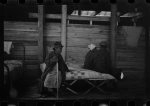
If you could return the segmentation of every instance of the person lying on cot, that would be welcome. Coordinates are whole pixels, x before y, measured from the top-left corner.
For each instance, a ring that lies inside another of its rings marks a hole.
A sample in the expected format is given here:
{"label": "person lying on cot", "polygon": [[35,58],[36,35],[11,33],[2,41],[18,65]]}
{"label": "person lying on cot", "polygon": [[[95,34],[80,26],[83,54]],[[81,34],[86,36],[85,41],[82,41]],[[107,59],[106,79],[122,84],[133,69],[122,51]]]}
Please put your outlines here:
{"label": "person lying on cot", "polygon": [[[60,88],[61,83],[65,80],[66,74],[65,75],[66,71],[70,71],[69,70],[62,57],[61,54],[63,46],[62,45],[60,42],[55,42],[54,46],[53,51],[48,54],[45,60],[46,68],[43,73],[41,77],[41,78],[44,83],[44,88],[48,90],[46,90],[47,92],[45,93],[50,93],[51,96],[51,94],[54,95],[56,94],[57,85],[59,89],[59,86]],[[58,62],[58,74],[57,71],[57,65],[56,65]],[[57,79],[58,81],[58,86],[57,83]],[[57,78],[58,75],[58,80]]]}

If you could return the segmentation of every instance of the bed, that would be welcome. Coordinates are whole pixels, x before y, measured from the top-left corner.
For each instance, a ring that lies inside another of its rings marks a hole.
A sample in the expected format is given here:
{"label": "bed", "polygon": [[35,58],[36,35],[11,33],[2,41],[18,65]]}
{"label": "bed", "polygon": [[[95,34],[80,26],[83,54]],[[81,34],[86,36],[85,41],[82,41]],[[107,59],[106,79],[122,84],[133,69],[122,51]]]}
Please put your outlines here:
{"label": "bed", "polygon": [[70,72],[67,72],[66,75],[66,82],[70,82],[66,84],[68,85],[67,86],[66,88],[71,92],[74,94],[78,95],[80,94],[77,91],[73,90],[71,86],[72,86],[76,83],[78,83],[78,81],[81,81],[90,85],[90,87],[85,91],[81,94],[79,95],[84,95],[87,94],[94,89],[98,89],[96,90],[101,91],[99,92],[104,94],[108,93],[104,91],[106,90],[102,89],[102,87],[103,85],[109,82],[113,81],[117,81],[114,76],[113,76],[109,74],[100,73],[92,70],[84,69],[83,70],[82,65],[75,64],[69,63],[67,63],[68,69],[69,67]]}
{"label": "bed", "polygon": [[[5,56],[7,55],[3,56],[5,57],[4,62],[4,83],[5,87],[7,90],[11,90],[13,88],[14,90],[15,85],[13,84],[16,84],[17,80],[19,80],[21,77],[23,69],[24,69],[23,64],[24,60],[15,60],[11,58],[6,58]],[[13,44],[11,41],[4,41],[4,52],[11,57],[12,53],[11,55],[11,52],[15,46]],[[24,55],[25,57],[25,53],[23,53]]]}

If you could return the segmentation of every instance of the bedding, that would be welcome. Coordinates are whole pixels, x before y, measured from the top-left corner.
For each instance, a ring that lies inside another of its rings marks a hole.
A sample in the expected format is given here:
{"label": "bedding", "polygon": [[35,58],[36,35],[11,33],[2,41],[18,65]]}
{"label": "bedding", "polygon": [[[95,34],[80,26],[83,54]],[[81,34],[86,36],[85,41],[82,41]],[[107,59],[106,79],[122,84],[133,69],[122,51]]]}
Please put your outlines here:
{"label": "bedding", "polygon": [[[89,87],[88,90],[83,93],[83,95],[89,93],[92,89],[97,88],[100,92],[105,93],[105,92],[102,88],[101,90],[101,86],[108,82],[108,81],[112,80],[117,81],[114,76],[113,76],[109,74],[100,73],[92,70],[83,69],[82,67],[84,66],[80,64],[70,63],[66,63],[70,72],[66,72],[66,82],[64,83],[66,87],[66,89],[76,95],[80,94],[72,88],[72,86],[75,82],[76,84],[78,80],[83,80],[84,82],[89,84],[90,85],[91,85],[90,89]],[[45,63],[41,63],[43,64],[40,64],[40,68],[43,73],[46,67],[46,64]],[[93,80],[100,81],[98,85],[94,85],[96,84],[92,82]],[[49,86],[49,83],[47,83],[47,86]]]}
{"label": "bedding", "polygon": [[66,80],[70,80],[83,79],[95,79],[104,80],[111,79],[115,79],[115,77],[109,74],[101,73],[91,70],[85,69],[82,68],[82,65],[75,64],[69,63],[67,64],[70,71],[71,72],[67,72],[66,75]]}
{"label": "bedding", "polygon": [[[85,79],[93,79],[104,80],[111,79],[115,79],[115,77],[109,74],[100,73],[92,70],[85,69],[81,68],[84,66],[80,64],[70,63],[66,63],[68,67],[68,68],[70,71],[71,72],[66,72],[66,80],[70,80]],[[46,66],[45,63],[41,63],[43,64],[40,64],[41,71],[44,72]]]}
{"label": "bedding", "polygon": [[[70,72],[67,72],[66,75],[66,80],[70,80],[81,79],[100,79],[98,80],[102,79],[100,80],[111,79],[115,79],[112,75],[108,74],[101,73],[91,70],[84,69],[80,68],[74,68],[74,70]],[[72,69],[72,67],[69,67],[69,69]]]}
{"label": "bedding", "polygon": [[[20,78],[22,67],[22,61],[18,60],[5,60],[4,63],[6,66],[4,66],[4,83],[6,83],[6,79],[8,74],[8,70],[9,72],[10,76],[12,81],[18,80],[17,79],[19,76]],[[8,66],[8,69],[7,68]]]}
{"label": "bedding", "polygon": [[[5,64],[8,66],[10,72],[15,69],[15,68],[22,67],[22,61],[16,60],[5,60],[4,63]],[[6,67],[4,67],[4,73],[7,72]]]}

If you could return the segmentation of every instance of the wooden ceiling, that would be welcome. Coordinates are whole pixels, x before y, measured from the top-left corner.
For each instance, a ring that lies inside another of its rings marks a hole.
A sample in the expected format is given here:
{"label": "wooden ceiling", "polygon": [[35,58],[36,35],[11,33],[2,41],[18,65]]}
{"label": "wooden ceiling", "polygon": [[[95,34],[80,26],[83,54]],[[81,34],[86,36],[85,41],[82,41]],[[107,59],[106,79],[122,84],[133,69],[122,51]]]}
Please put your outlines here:
{"label": "wooden ceiling", "polygon": [[[29,13],[37,13],[38,11],[36,2],[34,1],[33,3],[19,4],[18,4],[14,2],[6,3],[8,4],[4,6],[4,19],[22,19],[29,18]],[[96,11],[96,13],[100,13],[102,11],[110,11],[111,6],[111,2],[110,4],[109,0],[98,0],[98,3],[94,3],[88,2],[92,0],[78,0],[81,2],[77,3],[73,3],[72,1],[74,0],[67,0],[70,2],[67,2],[68,6],[67,14],[69,15],[75,10],[89,10]],[[135,2],[133,3],[128,3],[128,0],[118,0],[117,3],[118,12],[122,13],[121,14],[121,15],[126,14],[126,13],[135,11],[135,8],[137,8],[138,12],[145,12],[147,9],[150,14],[150,4],[146,3],[146,0],[135,0]],[[55,3],[54,0],[45,0],[44,4],[45,6],[45,13],[52,14],[61,14],[61,3]],[[65,0],[61,0],[63,1]]]}

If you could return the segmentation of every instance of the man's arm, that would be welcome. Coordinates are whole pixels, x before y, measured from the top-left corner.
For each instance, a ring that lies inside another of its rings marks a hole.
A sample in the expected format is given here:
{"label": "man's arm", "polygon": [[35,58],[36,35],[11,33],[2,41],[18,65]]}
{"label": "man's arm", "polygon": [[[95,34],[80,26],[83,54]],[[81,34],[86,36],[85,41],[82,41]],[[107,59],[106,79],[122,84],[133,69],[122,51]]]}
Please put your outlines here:
{"label": "man's arm", "polygon": [[52,53],[48,54],[46,58],[45,57],[45,62],[46,66],[49,66],[57,62],[58,62],[58,57],[55,53],[54,55],[54,52],[50,52]]}
{"label": "man's arm", "polygon": [[68,72],[69,72],[69,71],[68,67],[63,59],[63,57],[60,55],[59,57],[61,58],[59,58],[61,62],[62,60],[63,67],[64,65],[64,70]]}
{"label": "man's arm", "polygon": [[52,52],[48,55],[47,56],[45,60],[46,68],[44,72],[41,77],[42,80],[44,80],[47,74],[51,71],[52,71],[53,67],[54,67],[58,60],[58,57]]}

